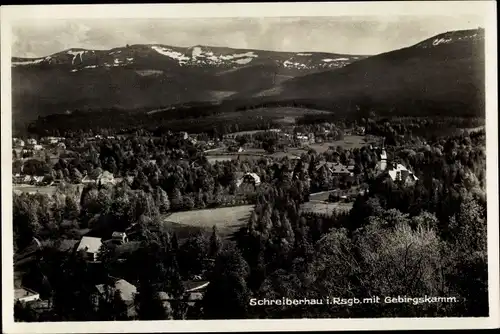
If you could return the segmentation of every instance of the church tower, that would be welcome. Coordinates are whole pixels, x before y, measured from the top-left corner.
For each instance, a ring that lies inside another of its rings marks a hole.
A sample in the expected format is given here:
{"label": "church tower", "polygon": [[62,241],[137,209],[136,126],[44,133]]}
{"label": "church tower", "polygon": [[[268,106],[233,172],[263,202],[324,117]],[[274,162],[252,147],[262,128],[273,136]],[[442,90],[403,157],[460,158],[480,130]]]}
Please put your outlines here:
{"label": "church tower", "polygon": [[385,137],[382,142],[382,146],[381,151],[382,149],[380,156],[380,169],[381,171],[385,171],[387,167],[387,154],[384,145]]}

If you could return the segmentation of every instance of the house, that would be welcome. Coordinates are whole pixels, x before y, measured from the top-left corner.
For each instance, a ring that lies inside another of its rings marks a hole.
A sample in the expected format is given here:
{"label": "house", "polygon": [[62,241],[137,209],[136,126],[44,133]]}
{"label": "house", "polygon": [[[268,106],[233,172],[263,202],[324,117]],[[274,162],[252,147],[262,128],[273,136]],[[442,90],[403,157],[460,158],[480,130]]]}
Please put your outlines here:
{"label": "house", "polygon": [[127,316],[131,318],[136,317],[136,312],[135,308],[134,299],[137,293],[137,289],[136,286],[123,279],[112,278],[114,281],[112,285],[108,286],[103,284],[96,285],[96,289],[95,302],[98,303],[100,298],[113,298],[114,294],[118,291],[121,298],[124,302],[127,307]]}
{"label": "house", "polygon": [[104,185],[105,184],[114,184],[115,180],[112,173],[108,172],[109,171],[105,171],[96,177],[94,176],[87,175],[82,179],[82,183],[85,184],[90,184],[95,183]]}
{"label": "house", "polygon": [[242,147],[234,145],[230,146],[228,148],[229,153],[230,152],[236,152],[240,153],[244,151],[244,149]]}
{"label": "house", "polygon": [[296,135],[296,139],[302,142],[307,142],[309,139],[307,135],[302,135],[301,133],[297,133]]}
{"label": "house", "polygon": [[33,175],[32,180],[35,184],[39,184],[42,183],[45,177],[43,176],[34,176]]}
{"label": "house", "polygon": [[193,282],[194,281],[188,281],[183,283],[184,287],[184,295],[180,299],[173,296],[167,293],[162,291],[158,292],[158,297],[162,300],[163,304],[166,309],[171,309],[171,301],[181,301],[185,303],[190,307],[194,306],[196,302],[202,301],[207,286],[209,285],[209,281],[194,282],[195,283],[193,288],[190,288]]}
{"label": "house", "polygon": [[352,176],[354,175],[352,171],[349,171],[347,167],[342,164],[338,163],[336,164],[334,164],[330,169],[330,170],[334,177],[335,176]]}
{"label": "house", "polygon": [[260,177],[255,173],[247,173],[242,176],[242,177],[238,179],[237,184],[238,188],[239,187],[243,184],[251,184],[255,186],[256,186],[260,185],[261,181]]}
{"label": "house", "polygon": [[105,171],[99,175],[97,179],[97,183],[100,184],[114,184],[114,178],[113,174],[107,171]]}
{"label": "house", "polygon": [[35,144],[34,146],[33,144],[33,150],[38,151],[42,150],[43,148],[43,146],[39,144]]}
{"label": "house", "polygon": [[387,170],[390,177],[394,182],[401,182],[406,185],[410,185],[415,183],[418,179],[415,175],[404,166],[402,164],[392,163]]}
{"label": "house", "polygon": [[91,184],[96,182],[97,181],[88,175],[85,175],[82,180],[81,182],[86,185],[87,184]]}
{"label": "house", "polygon": [[44,137],[43,139],[42,137],[42,142],[49,144],[57,144],[59,140],[59,138],[55,137]]}
{"label": "house", "polygon": [[122,244],[126,243],[128,242],[128,238],[126,233],[124,232],[116,232],[116,231],[112,233],[112,240],[117,243]]}
{"label": "house", "polygon": [[88,260],[91,261],[97,261],[97,256],[100,248],[102,244],[102,239],[100,238],[84,236],[81,240],[79,245],[77,249],[77,251],[84,251]]}
{"label": "house", "polygon": [[322,168],[326,168],[328,172],[329,172],[334,176],[341,176],[345,177],[348,176],[352,176],[354,175],[353,170],[353,166],[350,171],[349,168],[340,163],[324,162],[322,162],[316,166],[316,171],[318,171],[322,169]]}
{"label": "house", "polygon": [[315,141],[315,137],[313,133],[305,134],[300,133],[296,133],[295,137],[296,139],[297,140],[304,144],[307,143],[314,143]]}
{"label": "house", "polygon": [[362,135],[361,136],[365,135],[365,128],[364,126],[360,126],[356,128],[354,132],[358,135]]}
{"label": "house", "polygon": [[[111,296],[117,291],[119,292],[122,299],[125,303],[133,303],[135,295],[137,292],[136,286],[123,279],[113,278],[114,282],[111,286]],[[106,292],[106,287],[103,283],[96,286],[97,291],[103,296]]]}
{"label": "house", "polygon": [[30,139],[27,139],[27,144],[30,145],[37,145],[37,140],[32,138],[28,138]]}
{"label": "house", "polygon": [[58,148],[61,149],[66,149],[66,147],[65,143],[59,142],[57,145]]}
{"label": "house", "polygon": [[40,299],[40,295],[36,292],[25,287],[19,287],[21,288],[16,288],[14,291],[14,300],[15,302],[19,301],[23,303],[26,303],[36,301]]}
{"label": "house", "polygon": [[25,142],[22,140],[17,138],[13,138],[13,147],[23,147],[25,146]]}
{"label": "house", "polygon": [[185,281],[184,280],[183,285],[185,289],[185,292],[204,292],[208,286],[209,285],[209,281],[197,280],[191,280],[189,281]]}

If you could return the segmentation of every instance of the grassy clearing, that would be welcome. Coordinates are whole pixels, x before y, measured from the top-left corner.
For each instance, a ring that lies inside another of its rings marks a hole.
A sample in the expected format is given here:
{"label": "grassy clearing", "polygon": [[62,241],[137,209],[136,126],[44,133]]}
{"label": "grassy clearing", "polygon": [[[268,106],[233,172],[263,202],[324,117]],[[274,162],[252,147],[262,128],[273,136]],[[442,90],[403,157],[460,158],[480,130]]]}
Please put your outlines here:
{"label": "grassy clearing", "polygon": [[301,208],[302,212],[311,212],[323,214],[330,214],[334,212],[345,211],[349,211],[353,208],[353,203],[339,203],[314,202],[309,202],[302,204]]}
{"label": "grassy clearing", "polygon": [[56,186],[42,186],[22,185],[15,185],[17,186],[13,186],[13,190],[18,192],[31,193],[37,193],[37,192],[41,194],[52,195],[54,194],[56,190]]}
{"label": "grassy clearing", "polygon": [[327,191],[323,192],[315,194],[309,196],[309,200],[312,201],[327,201],[329,197],[329,196],[332,191]]}
{"label": "grassy clearing", "polygon": [[323,153],[327,151],[331,146],[335,147],[339,146],[346,149],[360,148],[368,144],[364,136],[353,135],[345,136],[343,140],[334,141],[330,142],[318,143],[307,145],[319,153]]}
{"label": "grassy clearing", "polygon": [[244,205],[242,206],[228,207],[222,208],[186,211],[182,212],[176,212],[164,218],[164,222],[167,227],[170,227],[177,232],[182,234],[200,231],[204,231],[211,232],[212,227],[216,226],[221,236],[229,236],[240,228],[246,224],[254,207],[253,205]]}

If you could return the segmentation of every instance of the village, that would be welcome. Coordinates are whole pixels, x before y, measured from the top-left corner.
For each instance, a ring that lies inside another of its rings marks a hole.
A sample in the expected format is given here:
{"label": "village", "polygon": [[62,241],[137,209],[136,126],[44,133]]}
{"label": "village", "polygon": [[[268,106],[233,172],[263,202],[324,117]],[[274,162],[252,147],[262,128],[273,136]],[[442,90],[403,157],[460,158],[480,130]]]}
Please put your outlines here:
{"label": "village", "polygon": [[[320,129],[321,131],[305,133],[297,132],[294,127],[287,129],[276,129],[249,131],[227,134],[219,138],[209,138],[205,135],[194,135],[183,132],[169,135],[188,142],[202,152],[210,164],[219,164],[225,161],[236,161],[243,163],[250,160],[271,162],[277,160],[295,163],[304,160],[303,169],[336,181],[328,183],[327,188],[309,193],[309,200],[300,207],[305,214],[310,213],[328,215],[334,212],[349,212],[356,197],[368,192],[369,184],[355,181],[363,177],[353,160],[342,163],[338,151],[334,152],[334,161],[326,161],[324,157],[310,166],[310,162],[306,162],[308,153],[312,151],[324,154],[341,146],[351,149],[367,148],[377,154],[378,160],[375,170],[377,174],[383,174],[395,181],[410,185],[419,179],[403,165],[389,160],[382,141],[366,135],[363,127],[347,130],[340,134],[337,130]],[[75,146],[74,142],[61,137],[44,137],[39,140],[32,138],[13,138],[14,193],[43,194],[52,196],[62,184],[75,188],[80,193],[88,185],[113,187],[123,182],[133,185],[135,175],[115,176],[110,171],[99,169],[89,172],[85,171],[72,173],[56,171],[51,167],[69,157],[66,146]],[[88,262],[98,265],[100,261],[98,254],[104,245],[113,247],[117,253],[126,256],[139,247],[137,223],[122,231],[113,231],[110,238],[89,229],[81,229],[70,238],[62,240],[58,247],[61,252],[82,252]],[[208,229],[217,225],[221,233],[230,234],[225,229],[230,225],[234,225],[235,213],[240,224],[248,219],[253,209],[252,203],[245,199],[233,200],[219,208],[183,210],[165,215],[165,224],[170,224]],[[19,269],[14,300],[29,304],[35,309],[45,310],[50,309],[50,303],[37,292],[23,284],[23,269]],[[190,307],[203,298],[203,294],[209,283],[201,272],[183,282],[184,290],[182,300]],[[239,195],[252,193],[267,185],[260,174],[250,171],[235,172],[235,186]],[[114,291],[118,291],[129,310],[128,316],[134,318],[134,297],[137,292],[136,286],[123,278],[111,277],[114,282]],[[31,245],[15,255],[16,268],[26,268],[36,259],[43,243],[35,239]],[[102,141],[117,142],[126,140],[125,136],[95,136],[86,138],[87,145]],[[166,308],[172,303],[180,299],[161,291],[160,296]],[[94,291],[96,306],[99,299],[105,292],[102,285],[97,284]],[[32,166],[37,161],[46,166]],[[290,180],[295,178],[291,169]],[[150,158],[149,163],[155,164],[155,160]],[[308,175],[308,183],[312,181]]]}

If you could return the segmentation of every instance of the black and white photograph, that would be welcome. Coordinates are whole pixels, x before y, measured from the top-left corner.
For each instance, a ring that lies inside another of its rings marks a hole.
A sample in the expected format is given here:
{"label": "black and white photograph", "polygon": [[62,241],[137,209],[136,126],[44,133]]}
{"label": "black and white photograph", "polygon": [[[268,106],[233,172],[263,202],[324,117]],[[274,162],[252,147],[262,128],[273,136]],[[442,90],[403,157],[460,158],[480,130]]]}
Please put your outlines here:
{"label": "black and white photograph", "polygon": [[[115,332],[165,330],[251,330],[281,328],[292,330],[349,328],[351,322],[361,328],[375,328],[386,318],[386,328],[420,328],[419,320],[441,321],[450,328],[498,327],[498,195],[496,5],[493,1],[406,2],[342,3],[34,6],[2,7],[2,249],[3,321],[10,326],[4,333]],[[439,322],[426,322],[426,327],[439,328]]]}

